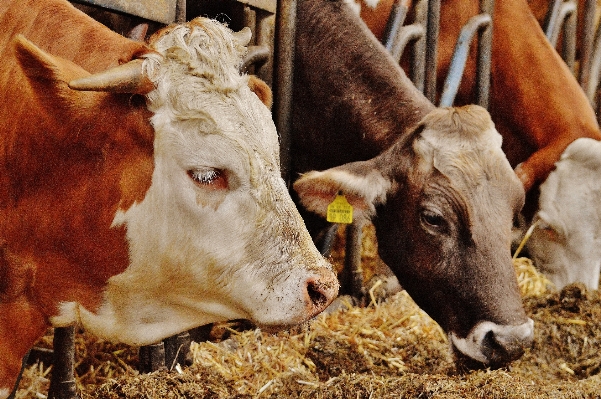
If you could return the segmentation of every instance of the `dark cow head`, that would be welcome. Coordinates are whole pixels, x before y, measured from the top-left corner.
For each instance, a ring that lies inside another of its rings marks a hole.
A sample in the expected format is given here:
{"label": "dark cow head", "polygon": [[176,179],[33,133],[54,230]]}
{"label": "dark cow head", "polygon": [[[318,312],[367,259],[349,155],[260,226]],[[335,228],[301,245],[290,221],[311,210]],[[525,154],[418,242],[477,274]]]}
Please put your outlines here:
{"label": "dark cow head", "polygon": [[520,356],[533,339],[533,323],[524,313],[510,254],[510,244],[512,220],[524,203],[524,190],[501,150],[501,139],[485,110],[475,105],[462,108],[437,109],[428,114],[412,133],[406,135],[382,154],[368,161],[350,163],[321,172],[308,172],[293,185],[304,205],[311,211],[324,215],[327,207],[337,193],[342,192],[354,207],[356,218],[373,218],[376,229],[380,255],[415,301],[447,331],[451,343],[460,360],[469,360],[468,366],[473,367],[472,361],[488,366],[502,365]]}

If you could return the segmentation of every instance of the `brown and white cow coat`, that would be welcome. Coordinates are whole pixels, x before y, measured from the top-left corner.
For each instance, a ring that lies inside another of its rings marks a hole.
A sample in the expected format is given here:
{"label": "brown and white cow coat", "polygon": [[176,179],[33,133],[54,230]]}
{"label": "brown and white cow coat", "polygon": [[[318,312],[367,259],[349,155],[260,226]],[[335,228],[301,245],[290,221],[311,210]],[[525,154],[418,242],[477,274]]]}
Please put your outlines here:
{"label": "brown and white cow coat", "polygon": [[[0,7],[2,65],[0,71],[3,101],[0,105],[0,243],[0,397],[6,397],[14,384],[24,354],[49,325],[62,326],[78,323],[91,332],[105,338],[135,345],[149,344],[197,325],[235,318],[247,318],[261,326],[280,327],[302,322],[322,311],[337,294],[338,283],[332,269],[315,248],[280,176],[278,138],[269,111],[248,87],[248,78],[238,72],[249,32],[234,34],[221,24],[201,18],[157,33],[148,46],[120,37],[61,0],[5,1]],[[122,64],[118,73],[101,71]]]}

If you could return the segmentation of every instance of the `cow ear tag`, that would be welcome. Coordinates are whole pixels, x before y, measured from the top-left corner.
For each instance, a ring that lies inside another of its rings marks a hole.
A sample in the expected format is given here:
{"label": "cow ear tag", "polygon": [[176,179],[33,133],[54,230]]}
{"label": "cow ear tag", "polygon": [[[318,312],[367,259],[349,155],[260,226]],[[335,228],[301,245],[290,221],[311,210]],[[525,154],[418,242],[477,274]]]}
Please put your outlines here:
{"label": "cow ear tag", "polygon": [[328,205],[327,210],[327,215],[326,219],[328,222],[335,223],[348,224],[352,223],[353,219],[353,208],[346,199],[344,195],[338,194],[334,200]]}

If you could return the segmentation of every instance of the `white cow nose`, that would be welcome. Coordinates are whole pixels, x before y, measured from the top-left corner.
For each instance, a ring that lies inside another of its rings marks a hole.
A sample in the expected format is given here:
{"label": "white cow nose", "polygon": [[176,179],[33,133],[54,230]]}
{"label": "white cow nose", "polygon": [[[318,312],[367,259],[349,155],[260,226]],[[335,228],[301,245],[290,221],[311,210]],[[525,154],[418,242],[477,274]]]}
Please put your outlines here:
{"label": "white cow nose", "polygon": [[320,273],[311,277],[306,282],[306,294],[309,317],[313,317],[320,313],[338,296],[339,284],[336,274],[332,271],[328,269],[325,269],[317,273]]}
{"label": "white cow nose", "polygon": [[486,366],[497,367],[503,366],[512,361],[520,357],[524,352],[526,348],[531,346],[534,336],[534,321],[528,318],[528,321],[520,325],[499,325],[495,323],[487,321],[478,323],[470,332],[466,338],[459,338],[452,331],[449,335],[452,343],[455,349],[465,356],[481,363]]}

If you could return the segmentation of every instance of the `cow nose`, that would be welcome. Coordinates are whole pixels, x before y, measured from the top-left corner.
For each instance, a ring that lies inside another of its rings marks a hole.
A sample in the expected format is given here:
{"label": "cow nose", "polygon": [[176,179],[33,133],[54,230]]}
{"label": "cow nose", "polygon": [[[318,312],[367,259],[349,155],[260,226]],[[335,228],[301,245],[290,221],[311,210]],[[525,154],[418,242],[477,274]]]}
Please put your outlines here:
{"label": "cow nose", "polygon": [[450,333],[451,341],[455,350],[465,357],[478,362],[485,366],[495,368],[505,366],[510,362],[519,358],[524,353],[525,349],[531,346],[534,337],[533,328],[534,323],[530,318],[528,321],[519,325],[500,325],[487,321],[481,322],[475,326],[466,338],[459,338],[454,333]]}
{"label": "cow nose", "polygon": [[308,299],[309,311],[311,315],[310,317],[313,317],[322,312],[337,296],[339,287],[339,283],[335,273],[329,270],[325,270],[317,275],[310,277],[306,283],[306,294]]}

